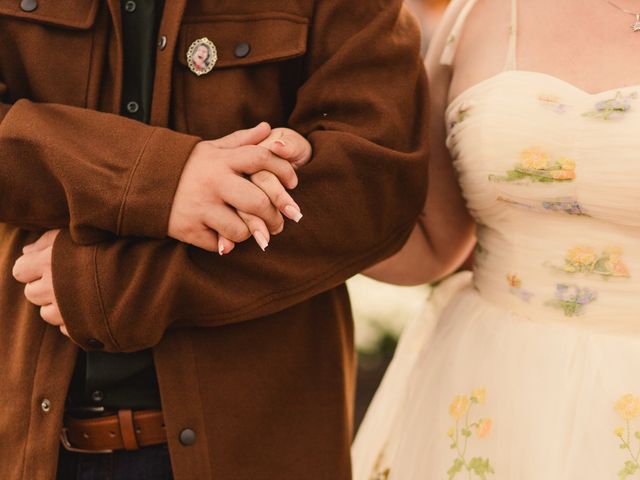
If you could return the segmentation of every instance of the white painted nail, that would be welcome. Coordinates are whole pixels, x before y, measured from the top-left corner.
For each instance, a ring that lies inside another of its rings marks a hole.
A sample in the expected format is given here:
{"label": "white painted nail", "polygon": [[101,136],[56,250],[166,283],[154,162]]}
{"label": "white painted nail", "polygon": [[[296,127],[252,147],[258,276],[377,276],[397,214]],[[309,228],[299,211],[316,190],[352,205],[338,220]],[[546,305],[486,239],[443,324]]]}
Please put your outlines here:
{"label": "white painted nail", "polygon": [[284,212],[286,216],[297,223],[303,218],[303,216],[299,209],[291,205],[287,205],[284,209]]}
{"label": "white painted nail", "polygon": [[218,251],[219,255],[223,256],[225,252],[225,248],[223,243],[222,240],[219,240],[218,245]]}
{"label": "white painted nail", "polygon": [[262,250],[264,252],[268,246],[268,242],[265,236],[259,231],[254,231],[253,235],[256,241]]}

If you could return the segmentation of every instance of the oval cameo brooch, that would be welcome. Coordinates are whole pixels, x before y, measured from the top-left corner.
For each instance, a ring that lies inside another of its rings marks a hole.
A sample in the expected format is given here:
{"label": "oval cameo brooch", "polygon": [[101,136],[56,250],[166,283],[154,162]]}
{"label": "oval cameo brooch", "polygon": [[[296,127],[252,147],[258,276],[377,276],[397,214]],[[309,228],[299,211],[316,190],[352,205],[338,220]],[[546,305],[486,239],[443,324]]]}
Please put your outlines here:
{"label": "oval cameo brooch", "polygon": [[187,52],[187,63],[191,71],[198,76],[208,74],[214,67],[218,59],[216,46],[206,37],[196,40],[191,44]]}

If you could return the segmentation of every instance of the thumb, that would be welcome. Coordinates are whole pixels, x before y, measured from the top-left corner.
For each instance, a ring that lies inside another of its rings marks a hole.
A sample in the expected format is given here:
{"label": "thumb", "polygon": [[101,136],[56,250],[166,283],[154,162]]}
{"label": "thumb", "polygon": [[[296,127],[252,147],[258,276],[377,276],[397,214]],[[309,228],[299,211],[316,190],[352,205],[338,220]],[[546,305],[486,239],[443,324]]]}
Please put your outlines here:
{"label": "thumb", "polygon": [[240,130],[234,132],[222,138],[210,141],[210,143],[219,148],[227,149],[236,148],[249,145],[256,145],[266,139],[271,134],[271,126],[266,122],[262,122],[256,126],[250,129]]}

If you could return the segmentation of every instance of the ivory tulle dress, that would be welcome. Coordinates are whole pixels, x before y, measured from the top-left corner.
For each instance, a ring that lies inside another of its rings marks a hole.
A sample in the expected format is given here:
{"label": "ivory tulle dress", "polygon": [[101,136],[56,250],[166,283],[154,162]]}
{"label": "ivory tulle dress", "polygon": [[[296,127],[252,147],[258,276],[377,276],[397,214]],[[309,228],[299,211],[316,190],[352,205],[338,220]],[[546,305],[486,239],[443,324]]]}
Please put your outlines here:
{"label": "ivory tulle dress", "polygon": [[[438,287],[423,313],[407,326],[395,357],[358,434],[353,448],[354,480],[475,479],[518,480],[608,480],[640,478],[640,85],[590,94],[554,76],[515,69],[516,4],[513,0],[510,52],[506,70],[468,89],[452,101],[447,109],[448,143],[468,206],[479,225],[475,272],[455,275]],[[464,19],[475,1],[469,0],[454,27],[442,61],[451,61]]]}

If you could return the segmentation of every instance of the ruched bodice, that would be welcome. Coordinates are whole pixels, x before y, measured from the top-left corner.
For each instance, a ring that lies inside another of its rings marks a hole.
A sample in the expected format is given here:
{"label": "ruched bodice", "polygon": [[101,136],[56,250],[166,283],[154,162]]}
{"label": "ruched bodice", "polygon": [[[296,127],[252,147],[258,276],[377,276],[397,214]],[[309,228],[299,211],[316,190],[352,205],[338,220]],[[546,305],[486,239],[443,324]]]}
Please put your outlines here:
{"label": "ruched bodice", "polygon": [[640,137],[640,87],[636,86],[590,94],[562,80],[543,73],[523,71],[505,71],[470,88],[453,100],[447,109],[448,143],[468,207],[479,224],[474,285],[487,300],[526,314],[533,319],[576,322],[603,330],[640,332]]}

